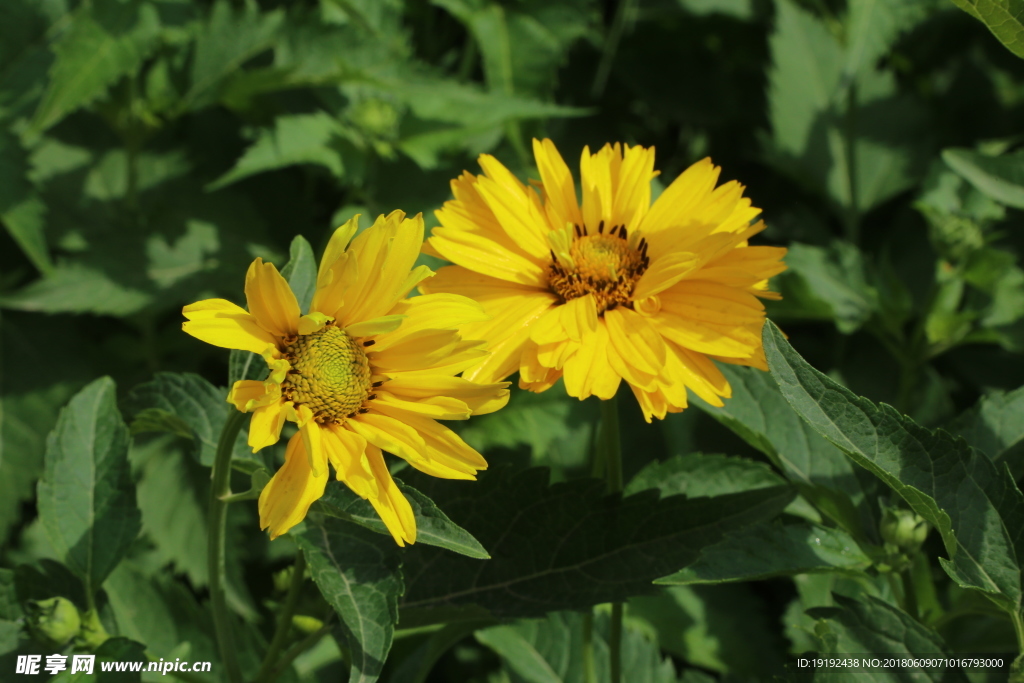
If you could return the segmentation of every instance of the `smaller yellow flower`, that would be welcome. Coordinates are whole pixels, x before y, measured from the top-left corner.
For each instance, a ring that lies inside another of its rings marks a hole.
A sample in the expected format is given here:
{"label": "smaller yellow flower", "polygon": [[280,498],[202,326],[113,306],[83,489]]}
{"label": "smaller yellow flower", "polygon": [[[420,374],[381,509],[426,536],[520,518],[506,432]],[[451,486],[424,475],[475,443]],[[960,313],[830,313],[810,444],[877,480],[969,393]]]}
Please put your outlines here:
{"label": "smaller yellow flower", "polygon": [[236,381],[227,399],[240,411],[253,413],[248,442],[255,452],[278,441],[285,419],[297,423],[300,429],[287,444],[285,462],[259,496],[260,524],[275,539],[304,518],[310,505],[324,494],[329,465],[355,493],[370,501],[399,545],[416,542],[416,524],[410,504],[394,484],[381,451],[393,453],[429,475],[452,479],[471,479],[488,464],[456,434],[437,422],[491,412],[506,404],[508,382],[474,383],[455,376],[487,355],[484,342],[463,340],[458,330],[466,324],[488,319],[479,304],[459,295],[438,294],[404,298],[416,285],[435,274],[426,266],[413,267],[423,240],[423,217],[408,218],[397,210],[355,237],[358,215],[334,232],[321,262],[309,314],[302,315],[292,290],[274,266],[257,258],[247,272],[245,290],[249,311],[222,299],[204,300],[185,307],[183,331],[212,345],[262,354],[270,372],[265,381]]}

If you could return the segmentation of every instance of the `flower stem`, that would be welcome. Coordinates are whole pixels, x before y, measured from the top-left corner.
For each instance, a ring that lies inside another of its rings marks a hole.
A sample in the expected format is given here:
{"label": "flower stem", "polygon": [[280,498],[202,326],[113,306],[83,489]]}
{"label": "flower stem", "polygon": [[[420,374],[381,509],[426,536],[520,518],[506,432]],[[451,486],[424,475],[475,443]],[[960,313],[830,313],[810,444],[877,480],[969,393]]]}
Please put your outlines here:
{"label": "flower stem", "polygon": [[593,624],[594,622],[593,609],[583,615],[583,653],[584,683],[597,683],[594,658],[593,643]]}
{"label": "flower stem", "polygon": [[[605,477],[608,493],[620,493],[623,487],[622,460],[617,397],[601,402],[602,412],[602,439],[606,458]],[[610,683],[619,683],[621,679],[621,637],[623,618],[623,604],[615,601],[612,605],[611,621],[609,635],[610,671]]]}
{"label": "flower stem", "polygon": [[299,550],[296,557],[288,593],[279,615],[278,624],[256,679],[256,683],[266,683],[272,679],[268,678],[272,668],[276,663],[290,631],[292,618],[295,612],[301,592],[306,567],[306,563],[303,552]]}
{"label": "flower stem", "polygon": [[242,683],[242,677],[232,630],[231,617],[226,605],[225,592],[226,575],[225,544],[226,516],[228,503],[223,499],[231,494],[230,485],[231,461],[235,441],[247,414],[232,410],[222,429],[213,466],[208,525],[208,565],[210,597],[216,636],[221,657],[226,669],[228,681],[232,683]]}
{"label": "flower stem", "polygon": [[296,658],[304,652],[316,645],[323,636],[329,633],[332,627],[331,623],[326,623],[320,629],[310,634],[302,640],[296,643],[284,653],[275,667],[271,670],[268,680],[273,681],[283,674]]}

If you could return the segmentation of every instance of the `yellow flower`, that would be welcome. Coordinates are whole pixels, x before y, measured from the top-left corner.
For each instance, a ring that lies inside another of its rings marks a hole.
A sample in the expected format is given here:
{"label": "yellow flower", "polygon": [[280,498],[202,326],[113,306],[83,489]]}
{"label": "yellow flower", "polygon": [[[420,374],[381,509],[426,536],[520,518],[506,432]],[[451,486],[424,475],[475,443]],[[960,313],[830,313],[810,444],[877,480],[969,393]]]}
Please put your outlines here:
{"label": "yellow flower", "polygon": [[569,169],[550,140],[533,141],[541,182],[527,187],[490,155],[481,155],[482,176],[465,173],[452,182],[454,198],[436,213],[443,226],[434,229],[427,251],[453,262],[420,291],[459,293],[480,301],[492,318],[466,326],[465,335],[488,340],[491,353],[462,375],[483,384],[500,380],[519,370],[521,387],[542,392],[563,377],[568,394],[583,399],[592,395],[609,400],[623,379],[630,385],[648,421],[687,407],[686,388],[709,403],[720,406],[732,389],[712,360],[767,369],[761,341],[765,312],[759,298],[779,298],[767,288],[769,278],[785,269],[783,248],[748,245],[748,239],[765,228],[762,222],[751,223],[760,212],[743,195],[744,186],[734,181],[715,187],[720,170],[707,159],[690,166],[651,206],[651,180],[655,177],[653,148],[607,145],[593,156],[586,147],[581,158],[582,204]]}
{"label": "yellow flower", "polygon": [[472,383],[455,375],[480,361],[487,353],[483,342],[462,340],[458,328],[488,319],[479,304],[463,297],[446,293],[405,298],[409,291],[434,272],[424,266],[413,268],[425,234],[421,215],[409,220],[397,210],[354,238],[358,216],[335,231],[320,264],[316,288],[308,315],[302,315],[293,291],[274,266],[257,258],[247,271],[245,289],[249,312],[223,299],[204,300],[184,307],[184,332],[213,345],[263,354],[270,371],[266,381],[241,380],[232,387],[228,399],[239,411],[252,412],[248,442],[255,452],[278,441],[285,419],[298,423],[299,429],[287,444],[285,462],[259,496],[260,525],[275,539],[304,518],[311,503],[323,495],[328,478],[328,462],[353,492],[370,501],[399,545],[416,541],[416,524],[411,507],[390,476],[381,451],[393,453],[427,474],[448,479],[475,479],[475,473],[487,466],[483,458],[437,419],[464,419],[501,408],[508,400],[507,382]]}

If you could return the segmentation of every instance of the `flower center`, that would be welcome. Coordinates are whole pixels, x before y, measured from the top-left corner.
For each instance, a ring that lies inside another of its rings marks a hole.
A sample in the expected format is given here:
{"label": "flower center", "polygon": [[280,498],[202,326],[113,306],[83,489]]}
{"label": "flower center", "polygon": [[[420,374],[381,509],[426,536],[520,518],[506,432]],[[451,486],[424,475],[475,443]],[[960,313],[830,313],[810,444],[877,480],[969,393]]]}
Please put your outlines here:
{"label": "flower center", "polygon": [[635,285],[650,263],[647,253],[647,242],[641,238],[636,248],[630,246],[625,226],[615,226],[606,235],[602,221],[597,234],[588,234],[586,227],[574,226],[570,239],[553,239],[552,244],[563,248],[552,249],[552,262],[549,268],[549,288],[566,302],[592,293],[595,298],[599,315],[619,305],[632,306],[631,299]]}
{"label": "flower center", "polygon": [[320,330],[308,335],[301,335],[285,347],[284,352],[292,367],[282,386],[282,395],[298,404],[308,404],[318,423],[341,422],[355,415],[369,396],[371,385],[371,373],[368,359],[361,345],[351,338],[343,329],[330,324]]}

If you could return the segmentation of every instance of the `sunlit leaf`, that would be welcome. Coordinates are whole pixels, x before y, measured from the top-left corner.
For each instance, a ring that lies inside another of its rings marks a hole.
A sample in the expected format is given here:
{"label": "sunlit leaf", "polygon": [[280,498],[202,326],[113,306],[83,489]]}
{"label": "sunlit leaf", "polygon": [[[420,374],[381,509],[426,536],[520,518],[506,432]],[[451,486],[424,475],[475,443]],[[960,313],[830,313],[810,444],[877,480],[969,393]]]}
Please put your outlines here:
{"label": "sunlit leaf", "polygon": [[1024,498],[1007,470],[997,467],[987,456],[971,449],[966,443],[941,430],[933,432],[921,427],[886,404],[877,405],[851,392],[808,365],[785,340],[777,327],[768,323],[764,333],[765,353],[783,395],[804,420],[853,460],[879,477],[940,533],[949,558],[939,560],[946,571],[959,585],[983,591],[1006,610],[1020,609],[1021,583],[1017,557],[1024,548]]}
{"label": "sunlit leaf", "polygon": [[403,582],[399,567],[398,549],[392,540],[349,522],[325,517],[321,523],[307,523],[305,530],[295,535],[295,540],[306,554],[312,577],[325,599],[338,614],[350,655],[350,682],[371,683],[378,678],[392,643],[394,626],[398,619],[397,601],[403,590]]}
{"label": "sunlit leaf", "polygon": [[114,382],[108,378],[100,378],[81,390],[62,411],[56,427],[48,438],[44,473],[38,488],[40,516],[51,542],[69,566],[82,579],[89,593],[95,592],[120,561],[139,532],[141,521],[127,458],[129,432],[117,409]]}

